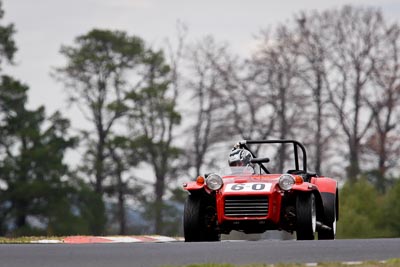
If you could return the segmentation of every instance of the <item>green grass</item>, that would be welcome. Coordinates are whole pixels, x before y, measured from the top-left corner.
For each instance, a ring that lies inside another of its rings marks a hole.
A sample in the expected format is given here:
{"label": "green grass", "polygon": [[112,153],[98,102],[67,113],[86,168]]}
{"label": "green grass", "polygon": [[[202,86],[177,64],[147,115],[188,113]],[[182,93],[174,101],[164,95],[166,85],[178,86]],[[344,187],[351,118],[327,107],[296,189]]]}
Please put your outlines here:
{"label": "green grass", "polygon": [[[311,266],[306,264],[293,263],[281,264],[251,264],[243,265],[223,264],[210,263],[206,264],[193,264],[182,266],[177,266],[167,265],[163,267],[306,267]],[[319,263],[315,266],[322,267],[353,267],[351,266],[358,267],[400,267],[400,258],[398,259],[391,259],[383,262],[373,261],[364,262],[359,264],[350,265],[345,263]]]}

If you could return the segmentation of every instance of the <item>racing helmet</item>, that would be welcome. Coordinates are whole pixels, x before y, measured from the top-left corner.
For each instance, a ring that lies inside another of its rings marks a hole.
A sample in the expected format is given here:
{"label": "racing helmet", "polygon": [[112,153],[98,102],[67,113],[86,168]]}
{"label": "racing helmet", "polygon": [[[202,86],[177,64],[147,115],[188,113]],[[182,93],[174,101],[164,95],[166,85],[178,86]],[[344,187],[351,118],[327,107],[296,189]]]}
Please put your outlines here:
{"label": "racing helmet", "polygon": [[229,166],[233,167],[238,166],[252,166],[251,161],[251,160],[253,157],[251,153],[247,150],[243,149],[235,148],[230,152],[228,162]]}

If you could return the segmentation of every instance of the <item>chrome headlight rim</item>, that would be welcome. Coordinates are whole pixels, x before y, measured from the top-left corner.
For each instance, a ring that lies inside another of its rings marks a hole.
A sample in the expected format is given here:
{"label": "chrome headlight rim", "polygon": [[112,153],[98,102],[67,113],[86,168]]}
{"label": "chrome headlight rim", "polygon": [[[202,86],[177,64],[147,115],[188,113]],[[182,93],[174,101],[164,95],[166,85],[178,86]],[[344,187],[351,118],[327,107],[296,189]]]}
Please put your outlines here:
{"label": "chrome headlight rim", "polygon": [[285,191],[288,191],[292,189],[296,182],[295,177],[293,175],[289,174],[284,174],[280,176],[279,179],[278,183],[280,188]]}
{"label": "chrome headlight rim", "polygon": [[221,189],[223,185],[223,180],[221,176],[217,174],[213,173],[211,174],[209,174],[206,179],[206,186],[211,190],[215,191]]}

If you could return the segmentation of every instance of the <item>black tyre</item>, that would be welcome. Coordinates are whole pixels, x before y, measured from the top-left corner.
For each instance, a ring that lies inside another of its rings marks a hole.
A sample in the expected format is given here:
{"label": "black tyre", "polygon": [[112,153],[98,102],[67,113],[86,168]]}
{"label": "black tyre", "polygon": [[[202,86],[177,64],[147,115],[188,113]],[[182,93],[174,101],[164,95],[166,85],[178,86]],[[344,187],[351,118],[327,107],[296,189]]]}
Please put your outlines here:
{"label": "black tyre", "polygon": [[331,228],[332,229],[322,229],[318,230],[318,240],[331,240],[335,239],[336,233],[336,217],[335,220],[331,223],[326,224],[327,226]]}
{"label": "black tyre", "polygon": [[315,196],[311,193],[305,193],[303,194],[298,194],[296,201],[296,207],[297,225],[296,230],[297,240],[314,240],[314,234],[316,230],[316,209]]}
{"label": "black tyre", "polygon": [[324,224],[329,227],[331,228],[329,229],[325,229],[323,228],[318,230],[318,239],[321,240],[331,240],[335,239],[336,234],[337,210],[337,201],[336,196],[338,195],[334,195],[324,206],[325,219]]}
{"label": "black tyre", "polygon": [[185,202],[184,211],[184,234],[185,242],[191,242],[214,241],[220,241],[220,235],[216,229],[216,216],[215,209],[211,206],[206,205],[206,201],[197,196],[189,195]]}

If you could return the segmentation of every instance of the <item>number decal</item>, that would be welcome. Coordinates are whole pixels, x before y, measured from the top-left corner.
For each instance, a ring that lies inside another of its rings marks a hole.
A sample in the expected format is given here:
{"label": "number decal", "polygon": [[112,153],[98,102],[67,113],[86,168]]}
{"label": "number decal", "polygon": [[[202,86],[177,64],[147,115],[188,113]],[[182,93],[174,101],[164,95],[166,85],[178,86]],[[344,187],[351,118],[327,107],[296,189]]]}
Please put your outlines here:
{"label": "number decal", "polygon": [[258,190],[256,191],[261,190],[261,191],[265,188],[265,184],[253,184],[252,187],[253,190]]}
{"label": "number decal", "polygon": [[272,184],[270,183],[241,183],[239,184],[227,184],[225,190],[223,191],[228,192],[268,192],[271,190]]}
{"label": "number decal", "polygon": [[244,189],[244,185],[242,184],[235,184],[231,186],[231,189],[234,191],[239,191]]}

